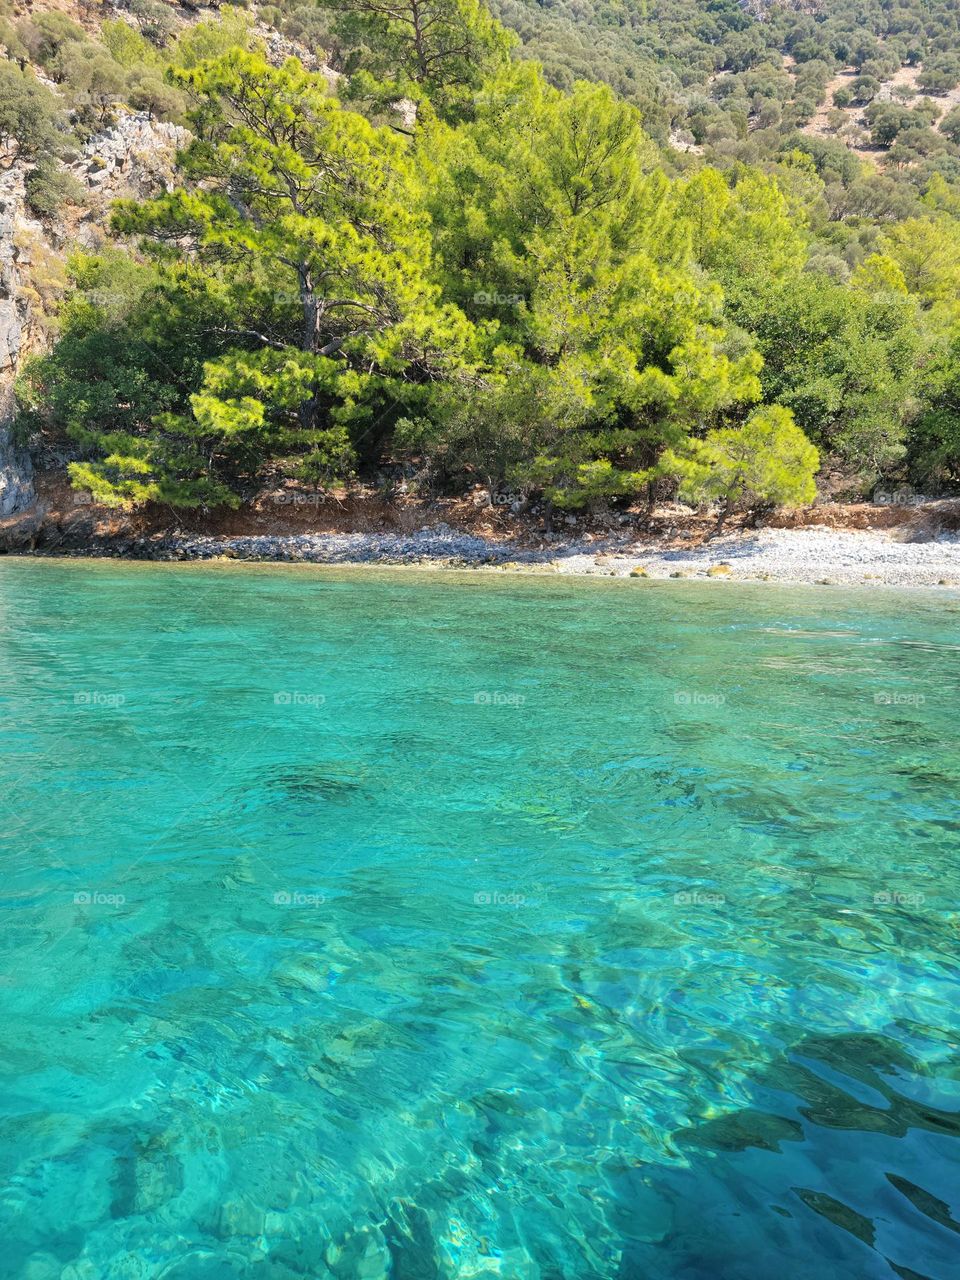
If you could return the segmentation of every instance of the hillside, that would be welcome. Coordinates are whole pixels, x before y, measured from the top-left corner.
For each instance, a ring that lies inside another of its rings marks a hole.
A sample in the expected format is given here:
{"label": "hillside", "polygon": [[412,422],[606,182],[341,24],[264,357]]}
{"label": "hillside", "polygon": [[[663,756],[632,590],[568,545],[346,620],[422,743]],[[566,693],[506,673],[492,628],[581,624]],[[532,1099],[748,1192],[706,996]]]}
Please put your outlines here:
{"label": "hillside", "polygon": [[[724,514],[894,488],[927,495],[954,493],[960,481],[960,61],[952,6],[818,6],[501,4],[494,15],[466,0],[388,6],[351,0],[213,9],[139,0],[119,5],[64,2],[6,6],[0,19],[0,145],[3,149],[0,359],[7,406],[0,432],[0,519],[32,508],[31,459],[53,494],[67,472],[83,508],[154,506],[158,512],[249,510],[263,493],[280,488],[445,500],[480,486],[505,508],[641,513],[667,497]],[[306,180],[322,155],[324,180]]]}
{"label": "hillside", "polygon": [[[592,2],[541,4],[533,0],[496,0],[493,11],[520,35],[526,55],[539,59],[554,82],[568,87],[576,77],[605,81],[642,108],[648,130],[660,139],[689,133],[695,142],[733,155],[739,144],[750,143],[746,158],[771,142],[770,134],[829,133],[849,141],[859,138],[851,129],[871,125],[860,113],[873,101],[909,103],[916,97],[928,96],[941,109],[940,120],[955,106],[960,69],[957,8],[947,0],[931,4],[780,3],[682,0],[678,3]],[[933,128],[938,139],[911,138],[917,157],[928,155],[931,145],[953,155],[951,129]],[[923,115],[904,126],[924,128],[931,122]],[[826,114],[834,107],[845,114],[828,123]]]}

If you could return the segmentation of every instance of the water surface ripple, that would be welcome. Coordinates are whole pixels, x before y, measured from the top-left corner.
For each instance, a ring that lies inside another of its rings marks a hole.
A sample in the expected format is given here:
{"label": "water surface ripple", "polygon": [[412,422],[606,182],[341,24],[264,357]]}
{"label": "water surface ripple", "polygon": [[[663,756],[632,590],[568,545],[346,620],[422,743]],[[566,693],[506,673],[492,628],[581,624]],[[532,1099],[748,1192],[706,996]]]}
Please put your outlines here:
{"label": "water surface ripple", "polygon": [[332,570],[5,561],[0,563],[0,807],[2,818],[0,1276],[26,1280],[468,1280],[809,1280],[943,1280],[960,1275],[960,997],[959,602],[954,596]]}

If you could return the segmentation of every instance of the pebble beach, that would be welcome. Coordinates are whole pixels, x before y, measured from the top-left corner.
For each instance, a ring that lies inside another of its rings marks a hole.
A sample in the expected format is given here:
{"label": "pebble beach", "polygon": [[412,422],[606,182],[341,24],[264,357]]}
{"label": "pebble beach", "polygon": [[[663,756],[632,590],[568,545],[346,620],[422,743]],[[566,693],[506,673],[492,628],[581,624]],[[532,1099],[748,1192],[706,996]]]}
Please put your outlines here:
{"label": "pebble beach", "polygon": [[837,530],[820,527],[796,529],[769,528],[718,536],[698,545],[683,547],[621,535],[591,542],[571,538],[536,550],[470,535],[441,524],[409,534],[327,533],[225,537],[177,535],[90,546],[80,554],[163,560],[238,560],[341,564],[415,565],[440,568],[479,568],[487,571],[665,579],[678,578],[744,580],[803,584],[911,587],[960,586],[960,536],[951,533],[929,540],[907,540],[902,532]]}

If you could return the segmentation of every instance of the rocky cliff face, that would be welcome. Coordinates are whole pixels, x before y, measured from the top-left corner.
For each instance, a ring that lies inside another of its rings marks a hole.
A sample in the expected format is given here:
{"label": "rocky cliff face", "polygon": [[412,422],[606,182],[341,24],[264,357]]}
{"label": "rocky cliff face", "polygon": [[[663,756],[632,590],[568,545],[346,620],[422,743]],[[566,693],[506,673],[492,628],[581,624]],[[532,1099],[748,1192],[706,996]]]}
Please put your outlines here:
{"label": "rocky cliff face", "polygon": [[0,518],[18,514],[29,509],[36,502],[29,454],[24,450],[17,448],[13,443],[8,426],[0,425]]}
{"label": "rocky cliff face", "polygon": [[105,193],[109,196],[124,195],[146,196],[169,187],[172,181],[174,163],[177,150],[186,146],[190,138],[189,132],[180,126],[152,119],[147,113],[123,111],[109,128],[91,138],[83,147],[82,156],[74,167],[74,174],[93,191]]}
{"label": "rocky cliff face", "polygon": [[18,163],[0,173],[0,520],[30,510],[36,499],[29,451],[15,444],[12,437],[13,385],[25,354],[44,345],[45,338],[29,299],[37,296],[30,279],[36,251],[62,258],[72,244],[95,248],[102,240],[101,224],[112,199],[124,195],[147,195],[170,184],[176,152],[190,140],[185,128],[153,120],[144,113],[121,111],[113,124],[85,144],[73,172],[90,190],[91,208],[78,226],[49,228],[30,218],[25,201],[24,170]]}
{"label": "rocky cliff face", "polygon": [[20,354],[25,344],[28,325],[28,315],[21,288],[20,269],[17,258],[17,229],[24,216],[23,171],[15,167],[0,174],[0,519],[29,509],[35,500],[29,454],[14,445],[10,427],[13,405],[12,387]]}

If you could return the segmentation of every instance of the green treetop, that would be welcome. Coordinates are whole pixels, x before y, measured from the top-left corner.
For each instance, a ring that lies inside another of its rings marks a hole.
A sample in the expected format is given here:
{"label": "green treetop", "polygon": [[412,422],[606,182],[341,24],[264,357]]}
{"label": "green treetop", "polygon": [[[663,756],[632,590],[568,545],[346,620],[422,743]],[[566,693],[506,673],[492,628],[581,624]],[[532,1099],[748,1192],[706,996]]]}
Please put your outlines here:
{"label": "green treetop", "polygon": [[145,203],[120,202],[113,221],[117,230],[144,236],[162,259],[186,258],[217,282],[223,305],[222,336],[231,346],[207,365],[203,384],[191,398],[191,415],[170,415],[155,425],[164,437],[181,436],[216,454],[255,444],[262,457],[300,455],[314,479],[348,471],[352,455],[350,428],[362,420],[379,394],[388,403],[398,395],[394,383],[424,383],[455,371],[470,340],[470,326],[455,308],[438,302],[438,288],[428,280],[430,245],[425,218],[417,212],[414,176],[397,138],[337,104],[328,94],[322,77],[307,73],[295,59],[276,70],[258,54],[237,49],[218,59],[176,72],[173,79],[192,96],[194,139],[181,158],[184,186]]}
{"label": "green treetop", "polygon": [[429,99],[437,109],[448,112],[459,110],[469,99],[471,91],[480,89],[485,79],[505,64],[518,40],[495,20],[481,0],[319,0],[322,5],[342,15],[341,26],[346,37],[361,41],[366,50],[363,67],[381,79],[391,82],[395,93]]}
{"label": "green treetop", "polygon": [[430,164],[428,188],[443,283],[480,327],[493,349],[492,363],[509,369],[509,389],[492,380],[490,399],[478,394],[459,417],[470,416],[479,438],[493,431],[500,442],[505,403],[517,408],[518,388],[527,387],[525,415],[532,429],[518,456],[517,478],[545,489],[549,498],[564,506],[635,494],[654,478],[657,458],[666,444],[676,445],[732,405],[759,397],[759,358],[724,326],[721,293],[691,263],[691,229],[671,208],[669,184],[662,174],[645,172],[654,155],[634,108],[617,100],[607,87],[579,83],[569,95],[547,86],[534,67],[516,67],[490,84],[477,120],[453,132],[437,126],[420,141]]}

